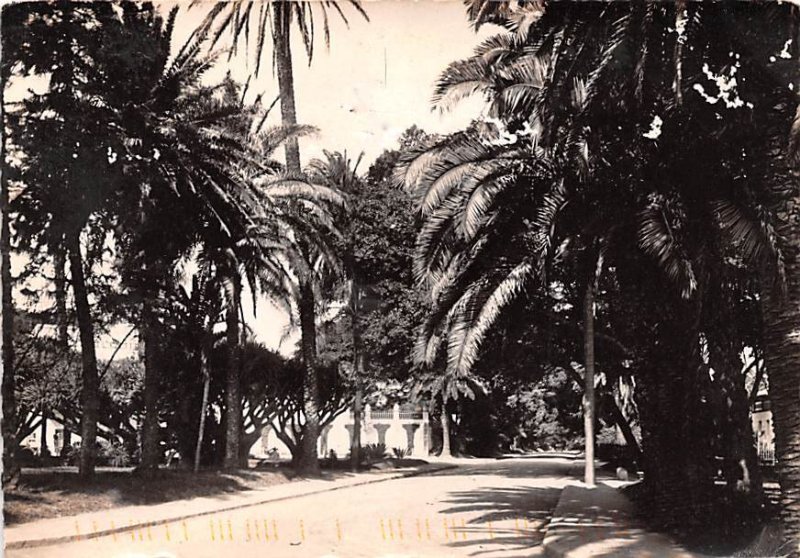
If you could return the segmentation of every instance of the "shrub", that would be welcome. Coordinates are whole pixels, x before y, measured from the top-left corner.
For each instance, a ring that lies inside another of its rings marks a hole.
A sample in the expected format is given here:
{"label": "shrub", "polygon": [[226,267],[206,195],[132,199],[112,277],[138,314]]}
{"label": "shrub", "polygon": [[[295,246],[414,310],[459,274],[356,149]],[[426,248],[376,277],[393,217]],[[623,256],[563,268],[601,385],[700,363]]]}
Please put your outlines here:
{"label": "shrub", "polygon": [[363,447],[361,453],[362,457],[366,462],[370,462],[382,459],[386,456],[387,452],[385,444],[380,443],[378,444],[368,444]]}
{"label": "shrub", "polygon": [[392,450],[396,459],[402,459],[408,456],[408,450],[403,448],[396,447]]}
{"label": "shrub", "polygon": [[98,462],[114,467],[124,467],[131,465],[131,457],[124,445],[117,441],[111,442],[101,439],[99,441]]}

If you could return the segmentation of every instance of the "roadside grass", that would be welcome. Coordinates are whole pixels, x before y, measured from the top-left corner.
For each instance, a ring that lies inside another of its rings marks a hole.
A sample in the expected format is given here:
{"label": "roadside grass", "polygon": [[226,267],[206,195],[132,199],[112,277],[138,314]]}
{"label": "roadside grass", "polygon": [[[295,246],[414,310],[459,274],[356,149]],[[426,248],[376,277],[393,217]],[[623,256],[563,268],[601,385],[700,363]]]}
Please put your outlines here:
{"label": "roadside grass", "polygon": [[245,470],[237,472],[203,471],[195,474],[187,470],[161,469],[151,478],[145,479],[128,469],[106,469],[98,471],[92,479],[81,478],[75,468],[65,467],[51,470],[25,471],[16,488],[4,490],[4,518],[7,525],[54,517],[61,517],[131,505],[144,505],[164,503],[177,500],[239,492],[292,482],[295,478],[290,469],[281,467],[270,470]]}
{"label": "roadside grass", "polygon": [[[197,474],[185,469],[161,469],[151,477],[145,478],[133,472],[132,468],[98,468],[94,477],[88,479],[78,476],[76,467],[59,467],[36,469],[24,469],[21,478],[15,487],[5,489],[3,510],[5,525],[11,525],[55,517],[62,517],[126,506],[157,504],[200,497],[207,497],[248,491],[293,482],[301,482],[304,478],[296,475],[287,463],[277,463],[264,460],[257,462],[251,460],[251,468],[234,472],[211,470],[201,471]],[[417,467],[428,463],[418,459],[396,459],[388,458],[359,469],[358,473],[380,472]],[[332,480],[351,475],[348,461],[340,460],[334,463],[322,461],[322,479]]]}

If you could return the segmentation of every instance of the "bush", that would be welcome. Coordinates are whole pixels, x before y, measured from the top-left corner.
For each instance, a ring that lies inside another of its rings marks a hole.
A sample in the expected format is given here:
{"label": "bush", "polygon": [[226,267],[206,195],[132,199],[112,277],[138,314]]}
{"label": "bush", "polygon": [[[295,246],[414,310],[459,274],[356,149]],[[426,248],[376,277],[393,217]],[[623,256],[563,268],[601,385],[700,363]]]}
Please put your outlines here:
{"label": "bush", "polygon": [[396,447],[392,450],[396,459],[402,459],[408,456],[408,450],[403,448]]}
{"label": "bush", "polygon": [[386,456],[387,452],[385,444],[381,443],[377,444],[368,444],[363,447],[361,451],[361,455],[365,462],[369,463],[375,461],[382,459]]}
{"label": "bush", "polygon": [[27,447],[23,447],[17,450],[16,457],[20,466],[25,467],[30,467],[39,465],[39,461],[33,450]]}
{"label": "bush", "polygon": [[77,465],[79,461],[80,449],[79,443],[75,442],[70,445],[65,447],[61,449],[60,457],[63,463],[67,465]]}
{"label": "bush", "polygon": [[132,461],[131,457],[127,449],[119,441],[110,442],[103,439],[99,439],[98,463],[114,467],[125,467],[130,465]]}

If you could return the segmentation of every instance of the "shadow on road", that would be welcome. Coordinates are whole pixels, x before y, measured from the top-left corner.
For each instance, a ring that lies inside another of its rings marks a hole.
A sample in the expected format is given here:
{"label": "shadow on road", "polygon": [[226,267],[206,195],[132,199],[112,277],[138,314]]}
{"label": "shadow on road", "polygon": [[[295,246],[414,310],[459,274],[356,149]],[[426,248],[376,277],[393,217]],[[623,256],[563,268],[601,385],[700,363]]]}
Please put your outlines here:
{"label": "shadow on road", "polygon": [[561,489],[556,487],[533,488],[524,486],[517,487],[484,487],[470,491],[452,492],[447,501],[450,506],[443,513],[454,516],[464,513],[479,514],[465,524],[455,520],[451,531],[452,541],[448,546],[475,549],[469,555],[478,556],[494,552],[500,549],[507,551],[518,551],[530,557],[530,550],[541,545],[547,524],[559,499]]}

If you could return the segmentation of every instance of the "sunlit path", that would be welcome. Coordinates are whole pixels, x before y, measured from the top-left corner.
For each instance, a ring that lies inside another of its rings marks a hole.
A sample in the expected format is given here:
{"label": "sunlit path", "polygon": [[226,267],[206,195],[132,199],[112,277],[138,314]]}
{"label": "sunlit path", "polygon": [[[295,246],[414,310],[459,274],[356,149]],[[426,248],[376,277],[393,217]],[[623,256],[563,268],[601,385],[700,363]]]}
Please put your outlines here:
{"label": "sunlit path", "polygon": [[59,546],[9,551],[9,557],[164,557],[261,556],[300,557],[333,556],[362,557],[389,556],[468,556],[505,557],[538,555],[548,519],[557,502],[561,489],[571,480],[567,475],[572,463],[567,459],[476,460],[475,464],[436,474],[341,490],[165,525]]}

